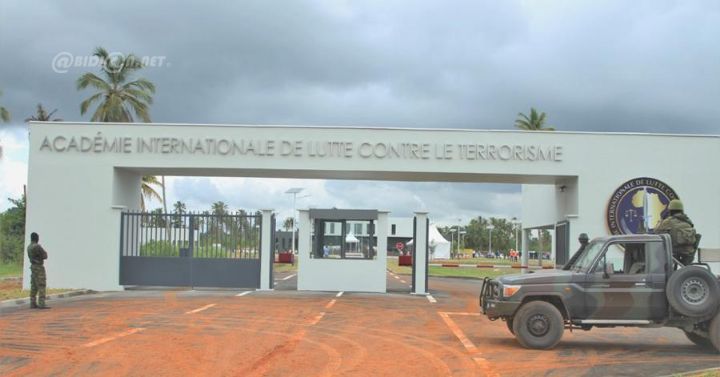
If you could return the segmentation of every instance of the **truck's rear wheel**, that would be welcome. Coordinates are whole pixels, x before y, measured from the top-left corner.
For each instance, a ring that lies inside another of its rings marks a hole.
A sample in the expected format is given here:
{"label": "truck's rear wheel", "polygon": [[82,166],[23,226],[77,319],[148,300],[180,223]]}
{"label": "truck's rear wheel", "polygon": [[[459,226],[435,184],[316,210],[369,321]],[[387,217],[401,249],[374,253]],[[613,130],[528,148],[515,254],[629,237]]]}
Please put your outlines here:
{"label": "truck's rear wheel", "polygon": [[703,348],[709,348],[714,349],[714,346],[709,338],[698,334],[693,332],[684,331],[684,332],[688,339],[694,343],[695,344]]}
{"label": "truck's rear wheel", "polygon": [[513,331],[519,343],[526,348],[541,349],[549,349],[554,347],[561,339],[564,331],[564,322],[561,312],[553,305],[543,301],[531,301],[521,306],[517,312],[513,319]]}
{"label": "truck's rear wheel", "polygon": [[666,289],[667,298],[672,308],[681,314],[690,317],[706,317],[711,315],[717,310],[720,293],[720,287],[716,279],[711,272],[704,268],[699,266],[687,266],[673,272],[668,281]]}
{"label": "truck's rear wheel", "polygon": [[711,321],[708,331],[710,340],[715,347],[716,351],[720,352],[720,312],[718,312]]}

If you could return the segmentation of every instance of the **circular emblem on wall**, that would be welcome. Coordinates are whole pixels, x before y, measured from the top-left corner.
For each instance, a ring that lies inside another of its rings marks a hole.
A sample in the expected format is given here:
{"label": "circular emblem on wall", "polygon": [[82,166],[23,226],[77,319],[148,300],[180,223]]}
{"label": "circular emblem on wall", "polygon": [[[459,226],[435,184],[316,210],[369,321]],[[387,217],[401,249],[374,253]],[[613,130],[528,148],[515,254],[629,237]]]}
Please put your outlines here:
{"label": "circular emblem on wall", "polygon": [[670,200],[679,198],[676,192],[669,186],[663,182],[654,178],[642,177],[629,180],[616,189],[609,200],[606,214],[607,224],[611,234],[638,234],[647,233],[656,227],[659,222],[667,215],[667,207]]}

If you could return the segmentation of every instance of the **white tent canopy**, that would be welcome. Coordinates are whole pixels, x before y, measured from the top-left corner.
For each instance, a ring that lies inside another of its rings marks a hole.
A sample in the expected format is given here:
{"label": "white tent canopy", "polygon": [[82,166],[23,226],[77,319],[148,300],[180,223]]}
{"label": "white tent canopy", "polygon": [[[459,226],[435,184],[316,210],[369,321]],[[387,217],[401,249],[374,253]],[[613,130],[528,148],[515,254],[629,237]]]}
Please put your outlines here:
{"label": "white tent canopy", "polygon": [[[450,259],[451,249],[451,243],[444,238],[440,233],[437,228],[435,224],[430,224],[429,229],[428,237],[429,239],[430,257],[431,260],[438,259]],[[411,240],[406,243],[407,246],[413,245],[413,241],[415,240]]]}

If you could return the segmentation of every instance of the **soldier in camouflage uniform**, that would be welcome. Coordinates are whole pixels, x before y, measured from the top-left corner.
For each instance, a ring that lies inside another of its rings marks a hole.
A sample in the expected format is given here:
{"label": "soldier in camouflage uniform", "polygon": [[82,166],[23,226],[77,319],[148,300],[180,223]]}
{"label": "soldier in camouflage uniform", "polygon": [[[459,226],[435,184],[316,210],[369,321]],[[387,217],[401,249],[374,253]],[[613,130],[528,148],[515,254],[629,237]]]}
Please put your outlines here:
{"label": "soldier in camouflage uniform", "polygon": [[48,309],[49,307],[45,305],[46,293],[46,275],[43,263],[46,258],[48,257],[46,252],[39,243],[39,235],[33,232],[31,235],[31,243],[26,250],[31,264],[31,281],[30,304],[30,308]]}
{"label": "soldier in camouflage uniform", "polygon": [[685,266],[693,262],[699,236],[695,231],[693,223],[685,213],[683,203],[678,199],[672,199],[668,205],[669,215],[661,221],[653,231],[657,234],[669,234],[672,240],[673,253],[673,257],[678,260]]}

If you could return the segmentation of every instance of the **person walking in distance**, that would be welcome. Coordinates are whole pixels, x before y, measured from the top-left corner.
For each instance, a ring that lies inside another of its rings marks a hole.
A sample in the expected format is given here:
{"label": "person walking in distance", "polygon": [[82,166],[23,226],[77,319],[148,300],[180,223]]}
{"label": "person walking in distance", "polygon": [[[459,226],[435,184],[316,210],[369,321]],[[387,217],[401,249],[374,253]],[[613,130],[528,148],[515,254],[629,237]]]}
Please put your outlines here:
{"label": "person walking in distance", "polygon": [[30,308],[49,309],[49,307],[45,305],[46,295],[46,274],[44,266],[44,260],[48,257],[47,253],[39,243],[39,235],[34,232],[31,235],[31,242],[27,249],[27,253],[31,264],[31,280],[30,303]]}

